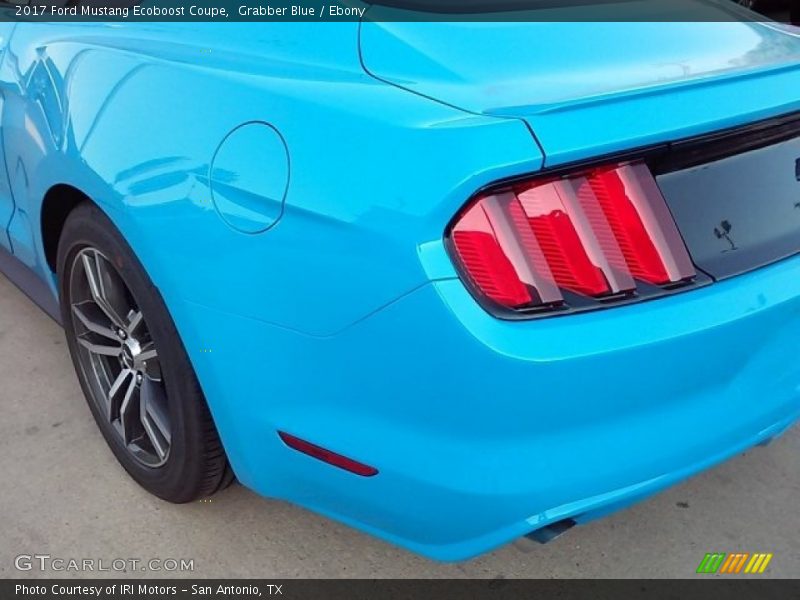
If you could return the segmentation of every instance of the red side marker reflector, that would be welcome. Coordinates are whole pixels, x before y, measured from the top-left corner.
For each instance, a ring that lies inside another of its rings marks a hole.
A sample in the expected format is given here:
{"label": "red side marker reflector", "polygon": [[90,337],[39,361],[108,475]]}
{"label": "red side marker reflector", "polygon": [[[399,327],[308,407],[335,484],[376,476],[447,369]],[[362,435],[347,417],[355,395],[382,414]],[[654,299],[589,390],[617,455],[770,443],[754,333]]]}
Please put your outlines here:
{"label": "red side marker reflector", "polygon": [[366,477],[370,477],[377,474],[378,470],[373,467],[366,465],[316,445],[279,430],[278,434],[282,441],[289,447],[300,452],[327,463],[355,474]]}

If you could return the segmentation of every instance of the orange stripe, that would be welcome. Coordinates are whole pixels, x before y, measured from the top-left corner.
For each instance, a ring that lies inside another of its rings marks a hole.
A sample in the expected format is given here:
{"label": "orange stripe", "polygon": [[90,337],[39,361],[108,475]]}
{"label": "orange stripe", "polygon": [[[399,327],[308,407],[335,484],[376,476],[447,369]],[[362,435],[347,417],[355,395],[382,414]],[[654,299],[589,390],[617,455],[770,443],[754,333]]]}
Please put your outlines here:
{"label": "orange stripe", "polygon": [[734,558],[738,558],[739,554],[729,554],[722,567],[718,572],[721,573],[728,573],[729,566],[731,565],[734,560]]}
{"label": "orange stripe", "polygon": [[746,561],[749,556],[749,553],[744,553],[741,555],[741,559],[735,569],[735,573],[740,573]]}

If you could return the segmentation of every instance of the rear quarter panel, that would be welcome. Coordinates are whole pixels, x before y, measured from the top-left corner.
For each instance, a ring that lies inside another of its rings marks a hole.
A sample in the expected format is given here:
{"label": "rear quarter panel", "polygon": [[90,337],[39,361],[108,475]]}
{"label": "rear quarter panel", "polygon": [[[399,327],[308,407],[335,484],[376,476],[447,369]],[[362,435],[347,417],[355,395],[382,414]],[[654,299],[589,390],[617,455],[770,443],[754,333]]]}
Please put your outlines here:
{"label": "rear quarter panel", "polygon": [[[417,244],[440,238],[447,221],[473,190],[499,177],[540,168],[541,156],[525,125],[517,120],[474,116],[401,91],[364,75],[358,60],[356,24],[232,24],[223,25],[141,24],[70,25],[22,24],[11,42],[2,83],[10,91],[4,127],[18,206],[31,232],[29,245],[41,256],[40,203],[49,187],[60,182],[76,186],[101,205],[124,234],[168,302],[179,297],[314,335],[330,335],[420,285],[427,279],[417,256]],[[288,146],[290,173],[284,216],[268,233],[250,236],[233,230],[218,217],[209,189],[209,164],[224,136],[244,122],[265,122],[278,130]],[[49,277],[41,259],[38,270]]]}
{"label": "rear quarter panel", "polygon": [[[72,184],[98,203],[126,238],[166,302],[201,382],[233,467],[241,481],[251,482],[261,459],[241,440],[255,401],[268,416],[268,381],[276,378],[289,391],[294,381],[314,377],[314,366],[296,360],[288,370],[271,370],[273,340],[220,335],[233,315],[253,324],[249,331],[283,331],[310,340],[329,337],[435,278],[455,277],[441,247],[445,224],[475,190],[497,179],[539,169],[543,159],[527,127],[521,120],[474,116],[379,82],[362,72],[357,50],[357,24],[227,24],[222,25],[97,24],[20,24],[12,41],[0,80],[8,102],[3,126],[18,212],[25,217],[32,268],[56,290],[56,277],[45,264],[40,224],[43,197],[54,184]],[[209,164],[226,134],[246,122],[264,122],[279,131],[289,150],[289,181],[282,218],[263,234],[245,234],[230,228],[219,216],[210,197]],[[259,386],[243,386],[228,365],[263,371]],[[420,255],[442,257],[433,276],[427,272]]]}

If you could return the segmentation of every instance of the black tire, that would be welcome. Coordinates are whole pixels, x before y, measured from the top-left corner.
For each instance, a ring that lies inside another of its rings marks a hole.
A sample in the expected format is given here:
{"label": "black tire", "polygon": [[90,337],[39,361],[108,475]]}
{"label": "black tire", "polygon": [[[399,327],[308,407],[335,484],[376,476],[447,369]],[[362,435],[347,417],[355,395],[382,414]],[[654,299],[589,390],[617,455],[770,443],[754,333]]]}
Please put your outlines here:
{"label": "black tire", "polygon": [[[57,266],[59,282],[61,315],[71,356],[82,388],[93,415],[110,448],[122,466],[143,488],[162,499],[176,503],[190,502],[214,493],[232,483],[233,475],[203,394],[172,319],[159,292],[120,233],[104,213],[92,203],[86,202],[77,206],[68,216],[59,240]],[[80,363],[76,327],[70,295],[70,277],[79,253],[93,248],[106,257],[121,278],[144,318],[149,336],[157,349],[162,385],[166,395],[171,431],[169,451],[163,463],[157,466],[149,466],[138,461],[93,397],[93,388]]]}

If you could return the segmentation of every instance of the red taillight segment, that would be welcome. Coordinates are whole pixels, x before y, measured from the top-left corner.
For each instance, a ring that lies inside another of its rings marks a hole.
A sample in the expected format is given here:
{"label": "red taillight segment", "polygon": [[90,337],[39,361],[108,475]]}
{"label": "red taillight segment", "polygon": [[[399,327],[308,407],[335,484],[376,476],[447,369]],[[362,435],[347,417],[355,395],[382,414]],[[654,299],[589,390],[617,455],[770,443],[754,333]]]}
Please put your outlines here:
{"label": "red taillight segment", "polygon": [[326,449],[284,432],[280,431],[278,433],[282,441],[289,447],[300,452],[332,465],[361,476],[370,477],[377,474],[378,470],[373,467],[369,466]]}
{"label": "red taillight segment", "polygon": [[453,242],[467,270],[474,279],[476,284],[487,297],[504,306],[513,307],[529,304],[532,300],[529,290],[520,279],[511,262],[502,249],[497,235],[493,229],[483,206],[478,202],[465,213],[453,232]]}
{"label": "red taillight segment", "polygon": [[636,278],[655,284],[662,284],[668,282],[669,278],[662,260],[642,222],[641,218],[633,203],[626,193],[625,186],[616,169],[606,169],[595,172],[592,177],[587,178],[581,190],[587,194],[593,194],[598,201],[618,242],[630,272]]}
{"label": "red taillight segment", "polygon": [[508,191],[481,197],[464,212],[452,228],[452,242],[461,267],[472,284],[482,296],[505,308],[516,309],[565,305],[564,291],[592,298],[629,297],[636,289],[636,280],[655,285],[666,285],[691,280],[695,275],[694,268],[660,191],[646,165],[637,163],[604,167],[569,177],[531,182]]}
{"label": "red taillight segment", "polygon": [[[609,293],[611,290],[602,270],[593,261],[577,230],[572,207],[568,191],[559,181],[525,189],[517,195],[528,222],[528,226],[539,243],[556,285],[560,288],[591,296],[598,296]],[[521,225],[523,232],[525,227]]]}

